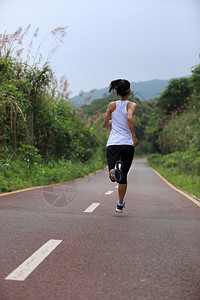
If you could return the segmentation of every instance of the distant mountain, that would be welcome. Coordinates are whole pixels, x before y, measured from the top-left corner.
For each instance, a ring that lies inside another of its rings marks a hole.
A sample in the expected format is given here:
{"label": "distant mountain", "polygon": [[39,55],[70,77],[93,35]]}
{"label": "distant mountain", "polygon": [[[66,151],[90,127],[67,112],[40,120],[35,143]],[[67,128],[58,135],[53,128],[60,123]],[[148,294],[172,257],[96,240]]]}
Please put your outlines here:
{"label": "distant mountain", "polygon": [[[140,99],[141,100],[146,101],[152,98],[159,97],[159,94],[164,91],[164,90],[168,84],[168,80],[160,80],[156,79],[154,80],[139,82],[131,82],[131,88],[134,92],[134,96]],[[90,104],[94,99],[98,99],[103,98],[107,93],[108,95],[108,89],[110,88],[106,87],[108,88],[96,89],[89,92],[84,92],[81,96],[79,95],[73,97],[68,100],[75,105],[73,106],[79,107],[84,104]]]}

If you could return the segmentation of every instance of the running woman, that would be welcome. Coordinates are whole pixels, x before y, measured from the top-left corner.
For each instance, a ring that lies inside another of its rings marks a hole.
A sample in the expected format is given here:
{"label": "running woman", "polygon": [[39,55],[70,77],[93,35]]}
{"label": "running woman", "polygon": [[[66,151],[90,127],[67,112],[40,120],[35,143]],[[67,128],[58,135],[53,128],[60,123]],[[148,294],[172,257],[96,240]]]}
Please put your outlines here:
{"label": "running woman", "polygon": [[[135,133],[134,120],[135,111],[137,106],[135,102],[129,102],[128,99],[131,91],[130,86],[130,82],[122,79],[111,81],[109,91],[110,92],[115,90],[120,99],[121,100],[110,102],[107,109],[103,123],[103,127],[113,126],[112,127],[107,143],[106,148],[106,154],[108,163],[109,173],[110,180],[118,183],[118,196],[119,198],[117,203],[116,212],[121,213],[125,205],[124,197],[126,193],[127,187],[127,175],[131,166],[134,155],[134,147],[138,145],[138,141]],[[110,119],[112,116],[112,120]]]}

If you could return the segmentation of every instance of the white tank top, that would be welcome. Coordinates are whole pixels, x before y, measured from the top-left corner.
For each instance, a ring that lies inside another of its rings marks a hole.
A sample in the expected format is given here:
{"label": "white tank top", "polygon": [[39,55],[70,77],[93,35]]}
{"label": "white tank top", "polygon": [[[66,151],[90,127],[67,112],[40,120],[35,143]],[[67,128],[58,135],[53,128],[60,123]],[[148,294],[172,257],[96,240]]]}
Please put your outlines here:
{"label": "white tank top", "polygon": [[112,127],[107,144],[106,146],[115,145],[133,145],[132,135],[128,125],[127,118],[127,106],[128,100],[124,101],[119,100],[117,101],[116,102],[116,108],[112,114]]}

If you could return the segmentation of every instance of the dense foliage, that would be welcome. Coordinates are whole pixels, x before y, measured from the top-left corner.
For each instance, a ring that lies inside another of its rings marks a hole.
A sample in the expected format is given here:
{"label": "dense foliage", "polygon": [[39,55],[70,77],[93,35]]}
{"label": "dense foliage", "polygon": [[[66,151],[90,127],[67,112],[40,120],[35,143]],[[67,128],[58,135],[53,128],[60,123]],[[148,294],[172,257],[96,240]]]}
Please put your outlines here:
{"label": "dense foliage", "polygon": [[145,134],[147,139],[152,142],[152,146],[155,152],[163,154],[172,153],[176,151],[185,151],[189,149],[200,149],[200,140],[199,136],[200,130],[199,114],[200,108],[200,92],[199,88],[200,82],[200,65],[194,68],[192,76],[189,78],[172,79],[167,88],[161,95],[145,129]]}
{"label": "dense foliage", "polygon": [[49,67],[45,67],[41,70],[26,66],[20,65],[13,59],[9,58],[4,60],[0,57],[0,75],[1,79],[0,86],[0,107],[1,113],[0,124],[1,132],[0,139],[2,147],[7,147],[15,153],[23,143],[24,144],[35,146],[43,157],[50,156],[58,159],[62,157],[68,159],[75,158],[84,161],[89,159],[92,155],[92,151],[96,146],[96,142],[85,123],[79,116],[77,111],[71,107],[68,102],[64,99],[54,95],[52,88],[53,80],[53,76]]}
{"label": "dense foliage", "polygon": [[154,111],[151,116],[145,131],[147,139],[152,142],[154,152],[160,153],[148,156],[148,163],[172,183],[184,190],[200,198],[200,183],[199,179],[200,173],[200,120],[199,116],[200,106],[200,65],[194,68],[192,76],[188,78],[173,79],[170,83],[165,91],[161,94]]}
{"label": "dense foliage", "polygon": [[[41,173],[39,170],[46,168],[49,162],[59,165],[59,161],[62,161],[63,167],[71,161],[76,171],[82,162],[86,165],[91,165],[90,161],[96,156],[95,160],[99,162],[98,168],[103,167],[103,155],[101,151],[104,148],[99,146],[102,140],[97,139],[97,135],[87,125],[84,117],[81,116],[81,112],[72,107],[67,100],[69,94],[67,90],[68,86],[67,80],[63,77],[59,88],[48,61],[41,65],[37,59],[38,52],[30,65],[29,57],[24,61],[20,55],[22,51],[16,51],[17,46],[21,45],[23,37],[27,34],[28,28],[24,31],[20,27],[14,34],[8,35],[5,33],[0,36],[0,162],[1,166],[0,177],[1,184],[0,190],[4,191],[22,187],[24,181],[24,186],[29,186],[40,180],[33,181],[33,178],[38,174],[42,174],[41,182],[44,181],[45,173]],[[60,39],[64,36],[65,28],[58,28],[52,31],[53,35]],[[70,178],[66,173],[63,178],[73,179],[74,175]],[[50,178],[44,182],[52,183],[52,178]],[[102,158],[101,163],[98,157]],[[91,166],[88,170],[92,170]],[[62,180],[60,176],[58,180]],[[36,30],[35,37],[38,30]]]}
{"label": "dense foliage", "polygon": [[[66,92],[67,81],[63,83],[64,88],[61,94],[57,88],[57,83],[51,69],[46,62],[40,69],[37,64],[30,65],[26,62],[20,62],[17,57],[13,58],[9,48],[5,50],[6,43],[4,38],[4,49],[1,47],[0,64],[0,141],[2,149],[8,148],[15,156],[20,153],[20,150],[23,145],[30,145],[36,147],[43,158],[50,157],[57,159],[63,158],[68,160],[70,159],[83,161],[87,161],[92,155],[98,144],[94,136],[92,135],[83,118],[81,118],[78,111],[71,107],[64,96]],[[16,34],[19,40],[21,31]],[[27,146],[27,151],[31,150]],[[13,39],[13,35],[9,38]]]}

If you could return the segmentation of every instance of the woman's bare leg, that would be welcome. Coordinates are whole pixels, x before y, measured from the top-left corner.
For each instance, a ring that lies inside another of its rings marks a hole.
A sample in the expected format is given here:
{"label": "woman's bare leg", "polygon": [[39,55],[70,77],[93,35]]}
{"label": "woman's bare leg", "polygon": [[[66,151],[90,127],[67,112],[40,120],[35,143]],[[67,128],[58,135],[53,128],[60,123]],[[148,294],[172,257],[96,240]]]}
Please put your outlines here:
{"label": "woman's bare leg", "polygon": [[120,184],[118,186],[118,190],[119,202],[117,203],[122,204],[123,204],[123,200],[127,189],[127,184]]}

